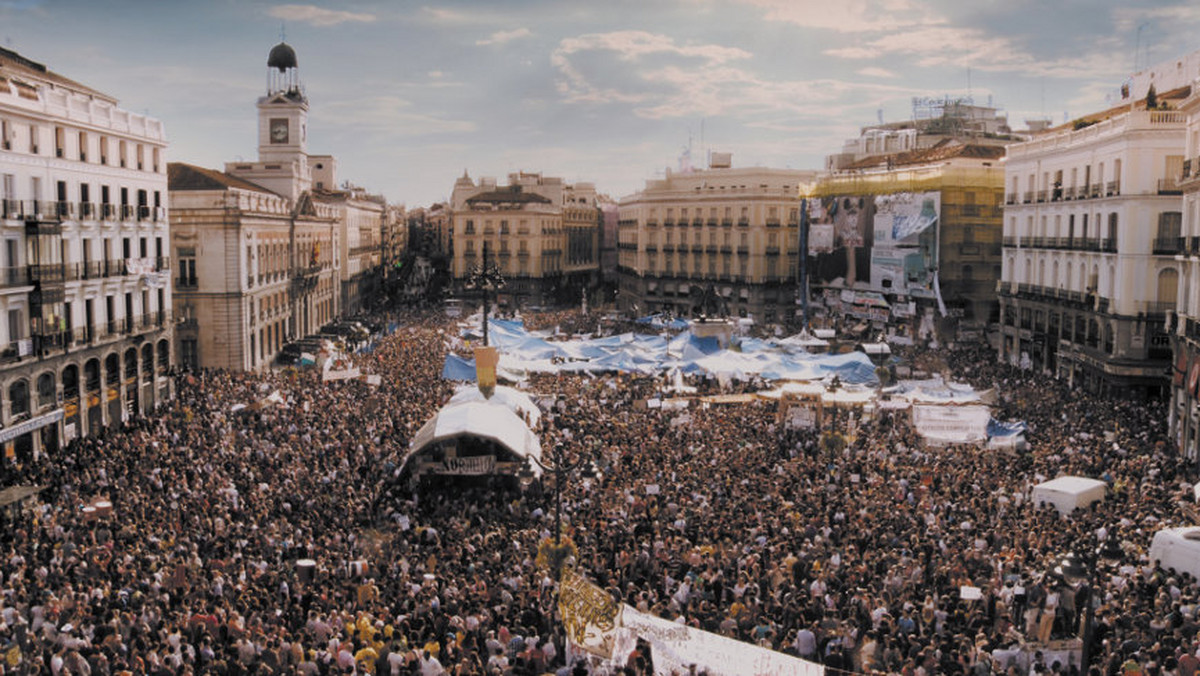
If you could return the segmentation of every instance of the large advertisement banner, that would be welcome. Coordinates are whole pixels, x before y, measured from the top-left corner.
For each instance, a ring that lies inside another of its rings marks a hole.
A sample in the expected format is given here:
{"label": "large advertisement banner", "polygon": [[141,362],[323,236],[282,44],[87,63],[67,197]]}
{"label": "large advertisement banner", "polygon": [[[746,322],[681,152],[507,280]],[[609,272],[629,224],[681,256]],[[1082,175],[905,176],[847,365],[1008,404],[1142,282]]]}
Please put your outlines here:
{"label": "large advertisement banner", "polygon": [[852,287],[856,281],[867,281],[870,269],[870,253],[874,237],[873,228],[875,203],[872,198],[858,195],[814,198],[808,200],[809,218],[809,254],[813,257],[810,278],[814,283],[822,284],[843,280],[845,287]]}
{"label": "large advertisement banner", "polygon": [[911,193],[907,192],[878,196],[874,199],[873,246],[871,253],[870,279],[872,287],[889,292],[931,297],[934,292],[934,271],[937,265],[937,240],[940,211],[940,192]]}

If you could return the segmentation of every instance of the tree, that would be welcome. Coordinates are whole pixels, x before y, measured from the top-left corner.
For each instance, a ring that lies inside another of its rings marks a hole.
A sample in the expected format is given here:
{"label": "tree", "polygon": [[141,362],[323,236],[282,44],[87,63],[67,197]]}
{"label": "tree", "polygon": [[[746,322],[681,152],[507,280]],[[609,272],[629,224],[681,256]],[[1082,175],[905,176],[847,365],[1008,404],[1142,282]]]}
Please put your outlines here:
{"label": "tree", "polygon": [[1158,108],[1158,102],[1156,90],[1153,84],[1151,84],[1147,92],[1146,99],[1146,110],[1152,110]]}

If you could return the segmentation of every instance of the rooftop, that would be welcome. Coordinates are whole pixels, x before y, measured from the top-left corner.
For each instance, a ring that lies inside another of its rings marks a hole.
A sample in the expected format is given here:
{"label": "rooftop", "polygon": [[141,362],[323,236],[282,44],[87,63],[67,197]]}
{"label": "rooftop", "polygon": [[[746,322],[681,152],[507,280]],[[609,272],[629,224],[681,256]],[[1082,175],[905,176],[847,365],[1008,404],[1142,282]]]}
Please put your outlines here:
{"label": "rooftop", "polygon": [[233,176],[223,172],[178,162],[169,162],[168,167],[168,184],[169,190],[223,190],[234,188],[271,194],[275,193],[257,184]]}

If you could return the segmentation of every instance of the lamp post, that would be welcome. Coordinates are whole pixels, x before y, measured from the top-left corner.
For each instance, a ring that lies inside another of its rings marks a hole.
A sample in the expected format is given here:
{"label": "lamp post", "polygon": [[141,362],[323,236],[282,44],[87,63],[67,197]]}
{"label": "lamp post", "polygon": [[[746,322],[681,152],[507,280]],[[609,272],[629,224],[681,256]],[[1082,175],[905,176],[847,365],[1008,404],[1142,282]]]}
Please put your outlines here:
{"label": "lamp post", "polygon": [[540,459],[535,457],[531,458],[545,471],[553,473],[555,477],[555,538],[554,542],[556,549],[561,543],[561,498],[563,479],[564,475],[574,471],[583,465],[582,460],[569,464],[565,462],[562,442],[556,442],[554,446],[553,459],[551,465],[547,465]]}
{"label": "lamp post", "polygon": [[1096,600],[1101,561],[1110,562],[1119,560],[1124,554],[1115,536],[1109,536],[1092,551],[1079,555],[1072,552],[1065,555],[1055,570],[1068,585],[1086,587],[1084,624],[1081,637],[1081,672],[1086,673],[1090,666],[1094,628]]}
{"label": "lamp post", "polygon": [[488,255],[488,243],[483,241],[482,264],[473,268],[468,279],[468,287],[480,289],[482,293],[482,310],[483,314],[482,325],[484,346],[489,346],[488,322],[489,306],[488,302],[490,290],[502,288],[504,284],[504,279],[495,265],[490,263]]}

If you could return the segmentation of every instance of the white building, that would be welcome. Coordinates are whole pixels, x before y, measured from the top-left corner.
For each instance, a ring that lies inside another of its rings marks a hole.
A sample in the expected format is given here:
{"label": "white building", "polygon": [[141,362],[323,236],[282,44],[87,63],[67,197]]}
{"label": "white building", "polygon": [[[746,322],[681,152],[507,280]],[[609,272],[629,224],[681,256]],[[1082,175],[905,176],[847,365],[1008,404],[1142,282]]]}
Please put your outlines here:
{"label": "white building", "polygon": [[1183,160],[1184,115],[1176,110],[1146,110],[1144,101],[1087,117],[1075,124],[1048,131],[1027,142],[1007,146],[1002,282],[999,286],[1002,322],[999,351],[1001,359],[1067,379],[1075,386],[1102,393],[1130,392],[1150,396],[1164,392],[1172,345],[1163,325],[1166,313],[1175,307],[1180,265],[1178,260],[1181,213],[1178,179]]}
{"label": "white building", "polygon": [[[1181,230],[1178,243],[1176,261],[1179,268],[1179,287],[1175,317],[1168,317],[1168,326],[1171,330],[1175,364],[1170,370],[1172,399],[1169,419],[1171,432],[1181,453],[1195,462],[1200,462],[1200,92],[1195,92],[1179,104],[1179,112],[1185,116],[1185,159],[1182,163],[1180,185],[1183,193]],[[1200,65],[1191,72],[1200,73]]]}
{"label": "white building", "polygon": [[12,51],[0,49],[0,223],[2,229],[0,291],[0,416],[4,461],[26,462],[40,452],[55,450],[72,437],[94,434],[137,413],[148,412],[173,394],[167,373],[172,362],[171,280],[168,269],[169,234],[166,210],[167,184],[164,129],[160,121],[120,109],[114,98],[66,78]]}

